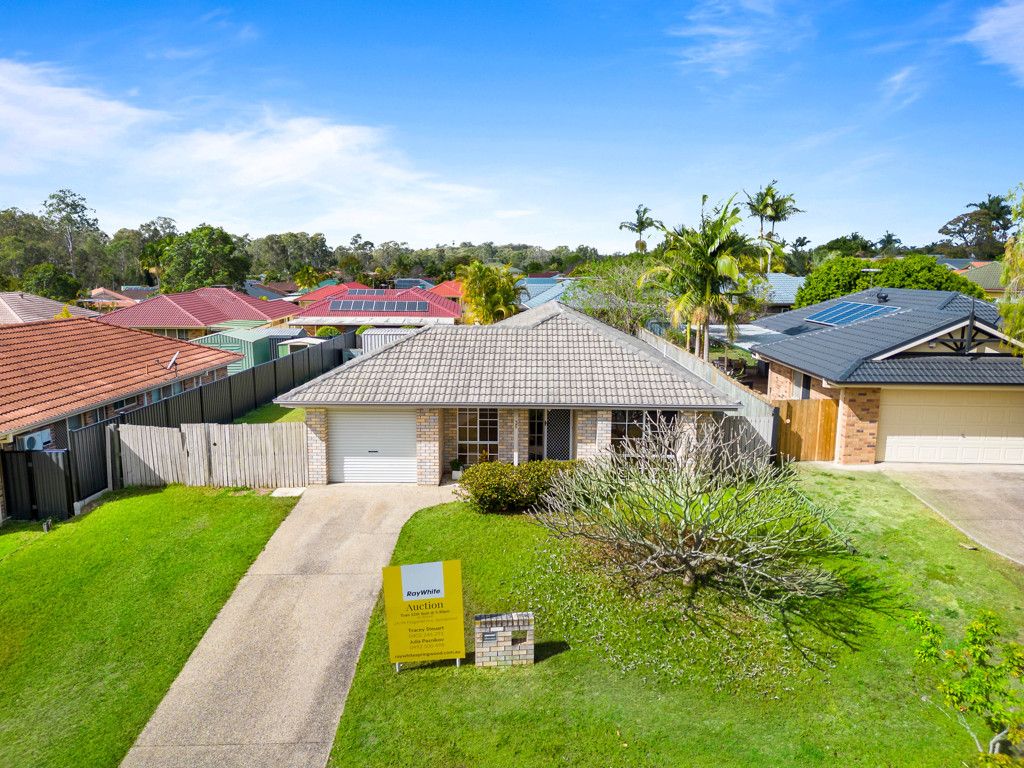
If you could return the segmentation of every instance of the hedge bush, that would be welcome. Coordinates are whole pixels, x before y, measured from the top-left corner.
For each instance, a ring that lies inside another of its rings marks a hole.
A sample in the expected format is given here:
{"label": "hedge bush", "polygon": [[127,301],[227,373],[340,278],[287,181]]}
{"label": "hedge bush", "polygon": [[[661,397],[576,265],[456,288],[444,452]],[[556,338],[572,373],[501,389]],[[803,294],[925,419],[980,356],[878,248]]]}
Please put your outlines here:
{"label": "hedge bush", "polygon": [[332,338],[340,334],[340,332],[337,328],[330,326],[321,326],[316,332],[315,336],[319,338]]}
{"label": "hedge bush", "polygon": [[523,512],[533,506],[550,487],[553,479],[558,473],[571,469],[577,461],[542,460],[516,465],[500,462],[487,462],[474,465],[465,469],[460,483],[459,496],[474,504],[481,512],[493,514],[505,514]]}

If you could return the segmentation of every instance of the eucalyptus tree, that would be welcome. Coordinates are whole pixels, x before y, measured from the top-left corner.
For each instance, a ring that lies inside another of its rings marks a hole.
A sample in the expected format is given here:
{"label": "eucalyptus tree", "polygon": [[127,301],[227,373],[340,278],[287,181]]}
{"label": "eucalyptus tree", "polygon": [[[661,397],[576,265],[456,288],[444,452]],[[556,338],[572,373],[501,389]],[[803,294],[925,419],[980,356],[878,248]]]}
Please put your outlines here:
{"label": "eucalyptus tree", "polygon": [[708,195],[702,197],[700,221],[697,227],[680,226],[674,230],[662,227],[666,240],[663,262],[654,266],[642,275],[638,284],[652,286],[665,292],[668,296],[666,307],[672,324],[677,327],[685,321],[688,341],[692,329],[695,334],[694,347],[705,360],[709,359],[710,349],[709,328],[712,318],[717,318],[724,324],[730,337],[735,336],[736,314],[754,304],[749,288],[763,274],[760,267],[763,254],[772,245],[763,241],[757,242],[737,229],[742,220],[740,205],[735,204],[735,196],[708,212],[706,206]]}
{"label": "eucalyptus tree", "polygon": [[67,268],[72,276],[76,276],[76,247],[85,235],[99,231],[98,221],[93,210],[88,207],[85,197],[69,189],[63,188],[49,195],[43,204],[43,212],[59,236],[67,258]]}
{"label": "eucalyptus tree", "polygon": [[649,229],[660,228],[664,225],[659,220],[655,219],[650,216],[651,210],[641,203],[637,206],[634,219],[621,222],[619,226],[619,230],[627,230],[636,233],[638,238],[635,244],[635,250],[640,253],[646,252],[647,248],[647,244],[644,239],[644,232]]}

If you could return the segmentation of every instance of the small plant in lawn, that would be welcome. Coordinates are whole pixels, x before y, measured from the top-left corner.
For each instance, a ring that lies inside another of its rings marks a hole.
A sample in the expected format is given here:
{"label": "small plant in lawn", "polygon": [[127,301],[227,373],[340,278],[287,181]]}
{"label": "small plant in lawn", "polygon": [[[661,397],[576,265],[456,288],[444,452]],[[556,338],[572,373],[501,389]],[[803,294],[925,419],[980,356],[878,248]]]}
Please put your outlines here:
{"label": "small plant in lawn", "polygon": [[[921,641],[916,653],[918,659],[937,666],[943,676],[938,688],[946,706],[971,737],[978,751],[978,764],[985,766],[1024,765],[1024,646],[1005,636],[997,616],[986,611],[967,625],[959,643],[948,643],[940,626],[920,613],[911,618],[911,624],[921,635]],[[983,723],[988,732],[987,736],[979,736],[972,723]]]}
{"label": "small plant in lawn", "polygon": [[532,507],[551,486],[555,477],[576,466],[576,461],[565,461],[543,460],[517,465],[501,462],[484,462],[470,466],[463,471],[459,495],[474,504],[480,512],[497,514],[523,512]]}

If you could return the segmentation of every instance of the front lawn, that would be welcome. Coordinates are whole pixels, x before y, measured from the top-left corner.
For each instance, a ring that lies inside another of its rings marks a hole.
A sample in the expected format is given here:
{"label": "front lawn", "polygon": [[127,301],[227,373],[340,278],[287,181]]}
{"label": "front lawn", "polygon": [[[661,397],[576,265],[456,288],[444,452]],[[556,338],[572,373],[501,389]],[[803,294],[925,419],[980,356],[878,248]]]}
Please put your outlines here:
{"label": "front lawn", "polygon": [[305,410],[301,408],[288,408],[272,403],[268,403],[253,410],[236,419],[234,423],[245,424],[277,423],[282,422],[303,422],[305,418]]}
{"label": "front lawn", "polygon": [[[915,636],[905,625],[910,610],[921,610],[956,628],[982,608],[994,609],[1016,630],[1024,626],[1024,572],[994,555],[959,546],[966,539],[882,474],[801,470],[802,482],[811,498],[834,502],[860,553],[861,567],[890,588],[898,605],[885,611],[865,610],[856,650],[840,649],[829,666],[794,668],[768,652],[741,659],[715,652],[714,629],[693,627],[692,675],[665,675],[643,664],[622,672],[632,661],[611,652],[623,638],[594,636],[594,625],[579,615],[588,598],[559,582],[565,577],[551,569],[550,551],[562,547],[522,516],[482,516],[460,502],[418,512],[403,529],[392,562],[405,563],[451,558],[462,560],[468,631],[473,613],[540,608],[538,636],[540,663],[531,668],[485,670],[441,664],[407,668],[397,675],[389,664],[381,605],[375,610],[332,753],[332,766],[538,766],[561,765],[644,766],[953,766],[971,757],[973,746],[965,732],[933,704],[932,682],[914,660]],[[626,614],[636,607],[625,604],[611,608]],[[544,621],[554,608],[564,619]],[[778,641],[765,632],[766,647]],[[735,667],[735,676],[720,672]]]}
{"label": "front lawn", "polygon": [[214,490],[176,487],[120,491],[88,515],[59,525],[44,535],[38,525],[20,524],[0,529],[0,766],[116,766],[134,741],[222,605],[296,500],[259,495],[249,491]]}

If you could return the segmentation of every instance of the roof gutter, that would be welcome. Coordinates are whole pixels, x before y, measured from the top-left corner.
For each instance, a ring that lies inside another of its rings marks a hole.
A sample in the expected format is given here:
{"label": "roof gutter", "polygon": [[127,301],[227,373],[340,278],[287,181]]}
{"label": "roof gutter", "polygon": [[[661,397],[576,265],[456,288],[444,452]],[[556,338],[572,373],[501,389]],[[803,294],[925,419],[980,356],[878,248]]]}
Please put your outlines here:
{"label": "roof gutter", "polygon": [[532,408],[588,410],[672,410],[706,412],[731,411],[739,410],[742,406],[740,402],[710,405],[697,404],[611,403],[563,403],[541,402],[489,402],[465,401],[440,403],[436,402],[418,402],[386,403],[371,401],[338,402],[289,400],[283,397],[273,399],[275,404],[287,407],[302,408],[436,408],[503,408],[526,409]]}

